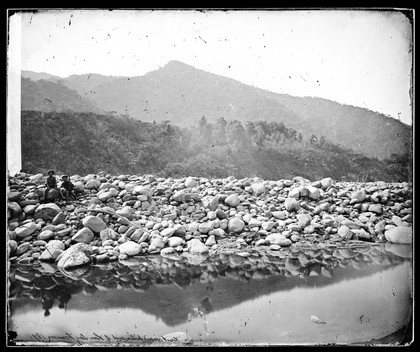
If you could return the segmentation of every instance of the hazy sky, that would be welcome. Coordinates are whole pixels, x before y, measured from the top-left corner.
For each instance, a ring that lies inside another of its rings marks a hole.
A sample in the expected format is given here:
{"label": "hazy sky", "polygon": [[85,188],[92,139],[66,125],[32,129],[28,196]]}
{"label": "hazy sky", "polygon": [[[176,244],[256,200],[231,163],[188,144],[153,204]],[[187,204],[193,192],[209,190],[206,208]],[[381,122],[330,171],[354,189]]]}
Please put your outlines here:
{"label": "hazy sky", "polygon": [[66,9],[21,13],[21,69],[48,73],[64,77],[72,74],[97,73],[108,75],[139,76],[163,66],[170,60],[178,60],[203,70],[236,79],[244,83],[272,91],[298,96],[316,96],[366,108],[386,114],[411,125],[410,78],[412,63],[412,28],[408,19],[398,11],[348,10],[318,10],[308,11],[274,10],[243,11],[129,10],[70,10]]}

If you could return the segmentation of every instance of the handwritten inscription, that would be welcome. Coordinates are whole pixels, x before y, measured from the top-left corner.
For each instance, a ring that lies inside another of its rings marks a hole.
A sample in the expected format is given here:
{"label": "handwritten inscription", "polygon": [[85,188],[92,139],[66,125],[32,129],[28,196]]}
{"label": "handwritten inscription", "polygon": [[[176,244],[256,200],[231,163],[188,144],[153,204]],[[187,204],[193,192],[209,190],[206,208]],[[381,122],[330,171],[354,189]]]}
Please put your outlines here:
{"label": "handwritten inscription", "polygon": [[179,341],[177,337],[164,338],[164,336],[154,337],[137,334],[129,334],[122,336],[111,334],[110,335],[104,334],[93,333],[89,335],[85,334],[74,335],[67,332],[60,335],[44,335],[39,333],[35,333],[30,335],[30,339],[39,342],[73,342],[81,344],[91,342],[96,343],[94,342],[124,343],[135,342],[135,341],[144,343],[163,342],[182,342],[184,341]]}

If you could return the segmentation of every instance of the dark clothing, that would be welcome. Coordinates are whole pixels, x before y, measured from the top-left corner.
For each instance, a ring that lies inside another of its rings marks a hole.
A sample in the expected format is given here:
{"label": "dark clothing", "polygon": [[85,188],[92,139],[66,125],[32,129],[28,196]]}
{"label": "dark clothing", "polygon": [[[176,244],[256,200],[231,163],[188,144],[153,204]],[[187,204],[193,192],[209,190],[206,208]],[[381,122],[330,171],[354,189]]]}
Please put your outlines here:
{"label": "dark clothing", "polygon": [[77,199],[77,197],[73,189],[74,189],[74,185],[67,179],[62,181],[61,186],[63,189],[63,193],[67,201],[69,196],[73,196],[74,199]]}
{"label": "dark clothing", "polygon": [[55,177],[53,176],[48,176],[46,180],[46,184],[48,188],[57,188],[57,181]]}
{"label": "dark clothing", "polygon": [[61,186],[66,190],[70,192],[73,190],[74,186],[69,180],[66,180],[62,182]]}
{"label": "dark clothing", "polygon": [[50,189],[57,189],[57,182],[56,178],[52,175],[50,176],[48,176],[46,180],[46,187],[44,191],[43,200],[46,201],[48,200],[48,197]]}

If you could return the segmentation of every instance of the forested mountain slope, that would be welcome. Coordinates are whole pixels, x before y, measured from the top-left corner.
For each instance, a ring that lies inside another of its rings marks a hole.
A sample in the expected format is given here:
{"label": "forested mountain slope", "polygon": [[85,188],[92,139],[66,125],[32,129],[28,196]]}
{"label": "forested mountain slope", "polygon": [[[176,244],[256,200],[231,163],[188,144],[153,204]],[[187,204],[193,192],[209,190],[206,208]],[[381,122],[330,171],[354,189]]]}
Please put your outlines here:
{"label": "forested mountain slope", "polygon": [[409,180],[409,170],[405,159],[382,161],[352,152],[330,143],[326,140],[314,138],[307,140],[298,132],[280,123],[268,123],[264,121],[243,124],[238,120],[227,120],[220,118],[212,124],[202,117],[196,126],[185,128],[174,126],[167,122],[155,123],[142,122],[135,119],[88,113],[22,111],[22,159],[23,169],[28,172],[45,172],[51,167],[59,172],[71,174],[86,174],[103,170],[110,173],[153,174],[169,177],[197,176],[206,177],[225,177],[232,175],[238,178],[260,176],[269,179],[291,178],[299,176],[315,180],[325,177],[357,181],[382,180],[387,182]]}

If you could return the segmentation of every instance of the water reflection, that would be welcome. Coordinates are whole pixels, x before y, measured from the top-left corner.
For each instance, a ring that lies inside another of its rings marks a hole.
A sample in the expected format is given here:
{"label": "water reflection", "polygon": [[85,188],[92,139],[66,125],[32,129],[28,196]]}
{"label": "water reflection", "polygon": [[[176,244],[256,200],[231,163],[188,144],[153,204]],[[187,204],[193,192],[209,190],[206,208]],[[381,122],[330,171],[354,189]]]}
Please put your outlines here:
{"label": "water reflection", "polygon": [[[387,245],[378,246],[366,245],[349,248],[329,247],[314,249],[295,248],[282,251],[265,252],[257,248],[243,253],[219,253],[207,258],[187,255],[162,257],[158,256],[140,257],[118,262],[89,266],[68,272],[59,271],[54,264],[38,263],[27,265],[15,265],[10,268],[9,329],[17,332],[19,341],[34,341],[38,333],[45,337],[51,336],[74,342],[70,337],[85,336],[89,343],[97,342],[94,333],[103,338],[114,335],[115,340],[139,331],[145,336],[157,337],[176,331],[184,331],[197,342],[210,343],[350,343],[382,337],[395,331],[410,319],[411,299],[411,246]],[[316,324],[309,319],[313,314],[328,323]],[[140,343],[140,336],[134,336],[129,342]]]}

